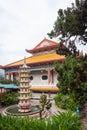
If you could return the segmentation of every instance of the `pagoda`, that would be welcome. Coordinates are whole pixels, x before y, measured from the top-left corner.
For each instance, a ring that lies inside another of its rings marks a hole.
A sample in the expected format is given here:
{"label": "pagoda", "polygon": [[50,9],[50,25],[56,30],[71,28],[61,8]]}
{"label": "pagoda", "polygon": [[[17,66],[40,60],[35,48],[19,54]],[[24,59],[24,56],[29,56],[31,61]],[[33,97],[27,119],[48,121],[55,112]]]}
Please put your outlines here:
{"label": "pagoda", "polygon": [[19,111],[20,112],[29,112],[31,108],[30,99],[30,95],[29,97],[30,93],[29,88],[30,88],[29,83],[29,68],[26,64],[26,62],[24,59],[24,64],[21,68],[20,66],[20,79],[19,83],[20,89],[19,94],[20,92],[19,101],[19,105],[18,103]]}

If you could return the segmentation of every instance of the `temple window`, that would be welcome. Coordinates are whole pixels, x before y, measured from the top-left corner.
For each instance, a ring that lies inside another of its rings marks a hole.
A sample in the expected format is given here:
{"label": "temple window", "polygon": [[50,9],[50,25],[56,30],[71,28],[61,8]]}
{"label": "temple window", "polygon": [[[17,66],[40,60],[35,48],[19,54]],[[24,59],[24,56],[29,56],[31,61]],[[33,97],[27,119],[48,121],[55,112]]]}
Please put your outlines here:
{"label": "temple window", "polygon": [[33,80],[33,76],[30,76],[29,79],[32,80]]}
{"label": "temple window", "polygon": [[43,75],[42,78],[42,80],[47,80],[48,78],[48,76],[47,75]]}

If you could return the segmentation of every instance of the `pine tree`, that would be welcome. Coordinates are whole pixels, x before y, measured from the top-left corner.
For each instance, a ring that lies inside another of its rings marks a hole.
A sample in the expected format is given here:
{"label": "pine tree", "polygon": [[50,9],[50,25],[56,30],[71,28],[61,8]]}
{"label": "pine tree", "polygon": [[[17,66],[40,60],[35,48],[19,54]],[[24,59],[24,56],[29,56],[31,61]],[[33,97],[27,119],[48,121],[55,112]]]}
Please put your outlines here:
{"label": "pine tree", "polygon": [[[54,24],[53,30],[47,35],[51,38],[56,37],[61,34],[63,36],[59,39],[61,40],[61,44],[65,42],[67,44],[68,48],[68,49],[65,50],[65,55],[66,53],[68,54],[72,54],[70,53],[77,55],[79,54],[75,45],[75,42],[78,36],[79,36],[79,42],[80,40],[81,44],[86,45],[87,41],[87,0],[76,0],[74,5],[73,3],[72,6],[73,7],[67,7],[69,8],[62,10],[64,9],[59,9],[58,11],[58,15],[56,20]],[[61,55],[59,48],[57,49],[57,53],[60,53]],[[73,36],[74,36],[74,39],[72,40],[69,39]]]}
{"label": "pine tree", "polygon": [[57,71],[58,75],[58,81],[57,85],[60,90],[60,92],[66,95],[67,94],[71,94],[73,97],[75,101],[76,102],[81,105],[85,103],[87,100],[87,56],[83,57],[79,59],[74,58],[76,57],[71,56],[67,56],[65,60],[63,62],[61,66],[59,65],[61,64],[56,63],[55,66],[55,70]]}

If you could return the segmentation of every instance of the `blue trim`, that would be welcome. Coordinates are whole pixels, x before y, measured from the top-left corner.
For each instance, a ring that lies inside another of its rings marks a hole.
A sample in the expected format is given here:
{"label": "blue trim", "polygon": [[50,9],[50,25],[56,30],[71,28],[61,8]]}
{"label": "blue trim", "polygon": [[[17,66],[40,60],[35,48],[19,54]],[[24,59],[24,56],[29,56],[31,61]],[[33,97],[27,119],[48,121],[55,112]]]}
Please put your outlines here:
{"label": "blue trim", "polygon": [[0,84],[0,88],[1,87],[8,89],[13,88],[14,89],[18,89],[20,87],[14,84]]}

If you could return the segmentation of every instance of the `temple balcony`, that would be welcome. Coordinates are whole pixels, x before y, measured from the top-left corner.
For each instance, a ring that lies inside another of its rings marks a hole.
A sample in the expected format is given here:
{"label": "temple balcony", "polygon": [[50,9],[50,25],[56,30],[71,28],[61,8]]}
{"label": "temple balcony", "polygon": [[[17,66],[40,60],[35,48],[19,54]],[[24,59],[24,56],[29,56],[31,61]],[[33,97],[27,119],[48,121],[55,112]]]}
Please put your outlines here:
{"label": "temple balcony", "polygon": [[19,99],[22,100],[27,100],[31,98],[28,96],[20,96]]}
{"label": "temple balcony", "polygon": [[28,73],[28,71],[26,70],[22,70],[19,72],[24,73]]}
{"label": "temple balcony", "polygon": [[24,94],[22,93],[26,94],[31,92],[29,91],[22,90],[24,91],[19,91],[20,94]]}
{"label": "temple balcony", "polygon": [[29,84],[22,84],[21,83],[20,88],[29,88]]}
{"label": "temple balcony", "polygon": [[23,78],[24,77],[25,78],[29,78],[29,75],[25,74],[26,75],[23,74],[19,76],[21,77],[19,78]]}
{"label": "temple balcony", "polygon": [[21,80],[20,83],[29,83],[29,80]]}
{"label": "temple balcony", "polygon": [[26,101],[30,99],[29,97],[24,97],[26,98],[22,97],[19,97],[19,100]]}

